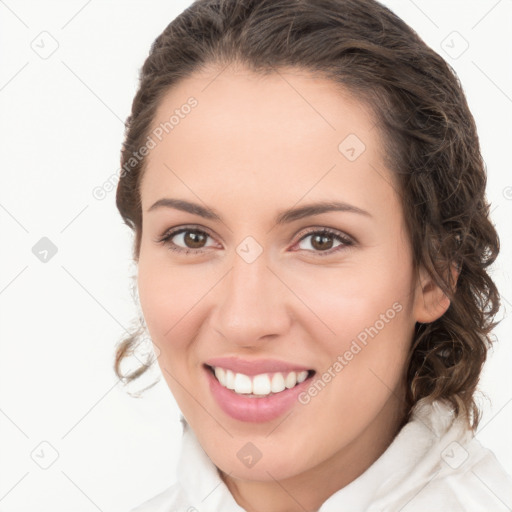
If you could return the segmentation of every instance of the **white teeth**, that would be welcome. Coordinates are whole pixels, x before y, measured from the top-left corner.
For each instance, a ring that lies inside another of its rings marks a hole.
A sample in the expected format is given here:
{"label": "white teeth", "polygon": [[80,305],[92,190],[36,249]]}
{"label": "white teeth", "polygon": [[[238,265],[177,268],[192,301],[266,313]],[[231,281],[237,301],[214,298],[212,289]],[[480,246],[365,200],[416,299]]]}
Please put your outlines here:
{"label": "white teeth", "polygon": [[230,370],[226,370],[226,379],[225,386],[226,388],[234,390],[235,386],[235,374]]}
{"label": "white teeth", "polygon": [[235,376],[234,391],[239,394],[248,394],[252,393],[252,384],[251,380],[248,376],[243,374],[237,373]]}
{"label": "white teeth", "polygon": [[285,383],[284,377],[281,373],[277,373],[273,375],[271,386],[271,390],[273,393],[277,393],[282,391],[286,388]]}
{"label": "white teeth", "polygon": [[271,382],[267,374],[256,375],[253,379],[252,386],[252,393],[259,395],[268,395],[271,391]]}
{"label": "white teeth", "polygon": [[308,371],[303,371],[297,374],[297,381],[298,383],[302,383],[306,379],[308,375]]}
{"label": "white teeth", "polygon": [[266,396],[272,393],[278,393],[286,389],[292,388],[306,379],[308,375],[308,371],[297,372],[293,371],[286,374],[280,372],[272,374],[261,374],[250,377],[244,374],[234,372],[230,370],[219,367],[214,367],[214,372],[217,379],[221,385],[236,392],[238,394],[252,394],[262,396]]}
{"label": "white teeth", "polygon": [[215,375],[217,379],[224,387],[226,384],[226,371],[222,368],[220,367],[216,367],[214,371],[215,371]]}
{"label": "white teeth", "polygon": [[297,382],[297,376],[296,372],[290,372],[286,377],[285,382],[285,386],[289,389],[295,386]]}

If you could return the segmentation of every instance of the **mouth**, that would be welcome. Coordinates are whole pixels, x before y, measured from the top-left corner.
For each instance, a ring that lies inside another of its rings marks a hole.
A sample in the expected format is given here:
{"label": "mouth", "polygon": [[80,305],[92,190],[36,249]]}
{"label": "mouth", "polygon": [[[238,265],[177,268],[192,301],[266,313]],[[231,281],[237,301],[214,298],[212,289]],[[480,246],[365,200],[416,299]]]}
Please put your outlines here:
{"label": "mouth", "polygon": [[205,368],[211,373],[219,384],[225,389],[230,390],[236,394],[246,398],[261,398],[270,397],[281,394],[298,386],[307,380],[312,378],[316,370],[304,370],[277,372],[270,372],[253,375],[242,374],[220,366],[213,366],[205,364]]}
{"label": "mouth", "polygon": [[[299,397],[311,384],[311,380],[316,371],[300,364],[276,359],[261,358],[249,360],[234,356],[226,356],[209,359],[203,363],[203,369],[209,391],[214,401],[223,413],[238,421],[246,422],[261,423],[277,419],[294,407],[302,406]],[[304,407],[299,410],[304,411]]]}

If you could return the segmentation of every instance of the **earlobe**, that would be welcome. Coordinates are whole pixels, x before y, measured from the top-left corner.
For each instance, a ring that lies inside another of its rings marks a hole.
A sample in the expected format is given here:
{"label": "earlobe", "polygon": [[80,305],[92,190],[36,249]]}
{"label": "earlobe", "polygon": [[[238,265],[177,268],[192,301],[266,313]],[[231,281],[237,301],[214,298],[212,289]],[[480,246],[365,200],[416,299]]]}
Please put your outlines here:
{"label": "earlobe", "polygon": [[[414,307],[415,320],[420,323],[430,323],[441,317],[448,309],[450,305],[450,300],[442,290],[428,274],[424,268],[420,268]],[[455,291],[456,282],[458,277],[458,269],[452,265],[452,282]]]}

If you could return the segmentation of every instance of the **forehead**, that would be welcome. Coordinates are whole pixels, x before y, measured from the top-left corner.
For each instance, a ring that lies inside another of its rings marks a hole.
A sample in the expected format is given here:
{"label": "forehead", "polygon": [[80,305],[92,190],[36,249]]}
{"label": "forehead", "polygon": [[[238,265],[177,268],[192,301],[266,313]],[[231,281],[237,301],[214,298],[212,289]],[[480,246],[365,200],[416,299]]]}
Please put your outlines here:
{"label": "forehead", "polygon": [[266,190],[267,196],[285,203],[295,203],[306,195],[311,199],[348,199],[359,201],[361,207],[379,199],[389,200],[392,176],[384,167],[383,148],[372,110],[342,87],[331,80],[297,69],[280,70],[267,75],[257,74],[245,68],[203,71],[179,82],[163,96],[150,131],[156,143],[148,156],[141,192],[144,211],[166,191],[181,191],[189,197],[191,191],[201,198],[225,193],[230,196],[252,192],[257,195]]}

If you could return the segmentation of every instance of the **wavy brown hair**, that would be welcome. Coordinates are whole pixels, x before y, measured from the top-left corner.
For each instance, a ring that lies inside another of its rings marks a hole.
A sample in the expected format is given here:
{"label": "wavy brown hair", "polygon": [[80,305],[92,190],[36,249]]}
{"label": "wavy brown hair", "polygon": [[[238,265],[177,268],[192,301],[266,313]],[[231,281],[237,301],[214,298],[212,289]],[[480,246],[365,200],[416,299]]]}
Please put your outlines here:
{"label": "wavy brown hair", "polygon": [[[132,158],[145,143],[157,108],[163,96],[173,85],[208,66],[217,65],[221,69],[231,63],[238,63],[255,72],[265,74],[292,67],[313,72],[336,82],[373,108],[386,150],[386,163],[396,174],[397,192],[401,197],[407,229],[413,249],[413,262],[416,274],[421,265],[452,301],[445,314],[431,324],[416,323],[406,372],[408,412],[420,398],[449,400],[457,415],[464,414],[474,429],[481,417],[473,395],[492,340],[490,335],[499,306],[499,293],[487,270],[499,253],[499,238],[489,218],[489,205],[485,196],[486,174],[475,123],[455,71],[404,22],[386,7],[373,0],[198,0],[173,20],[154,42],[140,73],[139,87],[126,122],[125,138],[121,154],[121,174],[115,202],[124,221],[135,233],[133,252],[134,261],[138,262],[142,228],[142,216],[139,188],[146,160]],[[135,349],[140,333],[138,329],[119,342],[114,363],[115,372],[123,382],[131,382],[147,370],[149,363],[125,375],[121,370],[121,362]],[[450,271],[454,266],[458,272],[456,287]]]}

